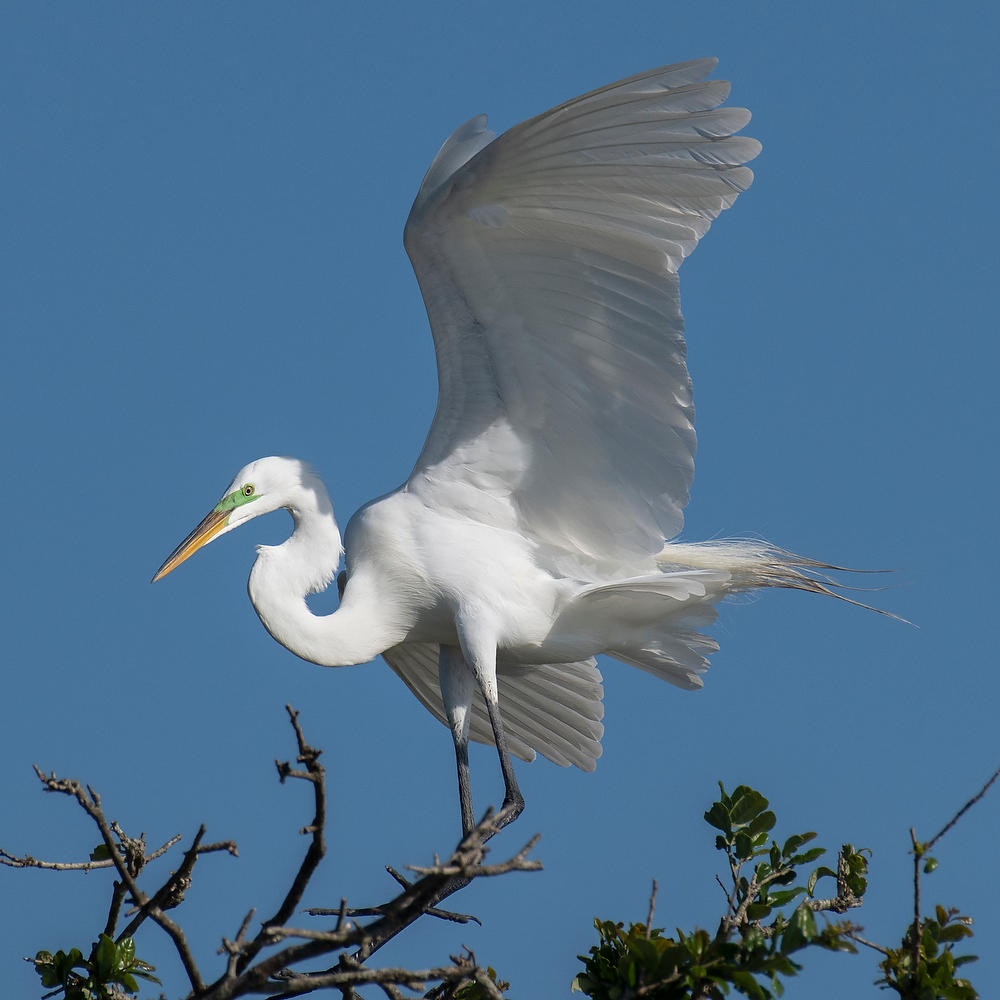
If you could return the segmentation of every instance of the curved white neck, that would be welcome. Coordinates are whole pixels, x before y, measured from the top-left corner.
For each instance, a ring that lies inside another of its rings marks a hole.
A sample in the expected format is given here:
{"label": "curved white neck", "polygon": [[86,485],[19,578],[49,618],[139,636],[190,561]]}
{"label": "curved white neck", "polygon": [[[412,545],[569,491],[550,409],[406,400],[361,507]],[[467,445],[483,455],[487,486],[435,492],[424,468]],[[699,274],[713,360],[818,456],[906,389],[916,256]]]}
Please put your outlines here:
{"label": "curved white neck", "polygon": [[376,614],[377,601],[364,599],[358,588],[350,588],[337,612],[323,616],[316,616],[306,604],[306,595],[324,590],[335,577],[343,549],[340,535],[328,497],[305,491],[288,507],[295,523],[291,537],[279,546],[258,546],[258,555],[248,581],[249,597],[262,623],[277,641],[301,658],[326,667],[368,662],[392,644]]}

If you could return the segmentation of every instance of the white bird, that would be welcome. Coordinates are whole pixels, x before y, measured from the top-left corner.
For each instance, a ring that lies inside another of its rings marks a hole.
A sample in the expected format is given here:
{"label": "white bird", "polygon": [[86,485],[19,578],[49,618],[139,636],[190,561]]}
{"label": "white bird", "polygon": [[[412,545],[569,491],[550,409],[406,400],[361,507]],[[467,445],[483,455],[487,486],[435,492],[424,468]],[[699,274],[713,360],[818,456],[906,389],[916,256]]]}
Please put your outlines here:
{"label": "white bird", "polygon": [[[513,821],[524,806],[509,755],[592,769],[601,753],[603,684],[594,656],[604,653],[684,688],[698,688],[716,643],[701,631],[727,595],[770,586],[829,593],[828,584],[807,571],[831,568],[758,541],[676,542],[693,476],[694,416],[676,271],[715,219],[750,184],[759,142],[736,134],[750,119],[748,110],[722,107],[730,85],[706,78],[716,61],[703,59],[649,71],[581,96],[495,137],[479,115],[447,139],[425,175],[406,224],[404,241],[423,294],[437,354],[439,393],[433,424],[412,473],[400,488],[363,506],[349,521],[343,543],[326,489],[307,464],[291,458],[261,458],[239,471],[220,502],[158,569],[157,581],[211,540],[262,514],[285,507],[295,520],[293,533],[281,546],[260,546],[249,579],[249,598],[272,637],[301,658],[327,667],[367,662],[380,654],[425,706],[451,729],[456,752],[463,830],[475,826],[468,765],[468,739],[496,744],[506,790],[497,825]],[[337,612],[315,616],[304,599],[332,583],[346,549],[346,580]]]}

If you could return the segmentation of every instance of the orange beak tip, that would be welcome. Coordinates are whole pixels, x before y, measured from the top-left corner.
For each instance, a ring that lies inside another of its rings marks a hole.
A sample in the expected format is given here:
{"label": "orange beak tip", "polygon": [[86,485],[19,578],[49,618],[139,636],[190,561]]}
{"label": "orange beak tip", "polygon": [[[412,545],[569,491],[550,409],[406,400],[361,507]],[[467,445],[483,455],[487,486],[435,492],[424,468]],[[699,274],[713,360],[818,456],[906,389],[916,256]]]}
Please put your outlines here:
{"label": "orange beak tip", "polygon": [[182,541],[161,566],[150,582],[154,583],[167,575],[199,549],[215,538],[226,526],[230,511],[213,509],[186,538]]}

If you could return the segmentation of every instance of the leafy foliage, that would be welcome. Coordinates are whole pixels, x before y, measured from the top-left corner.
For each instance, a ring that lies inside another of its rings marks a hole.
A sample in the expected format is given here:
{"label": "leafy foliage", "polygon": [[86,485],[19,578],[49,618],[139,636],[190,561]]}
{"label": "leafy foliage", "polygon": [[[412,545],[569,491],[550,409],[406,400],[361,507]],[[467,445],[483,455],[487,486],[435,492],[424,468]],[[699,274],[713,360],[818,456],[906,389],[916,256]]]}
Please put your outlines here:
{"label": "leafy foliage", "polygon": [[[784,994],[782,978],[794,976],[800,967],[789,956],[811,946],[837,951],[856,951],[849,936],[855,927],[846,921],[817,924],[815,914],[819,909],[840,912],[859,905],[867,886],[867,852],[843,845],[836,871],[821,865],[803,880],[799,870],[825,854],[823,847],[805,847],[817,836],[812,831],[793,835],[780,842],[770,837],[777,820],[763,794],[741,784],[730,795],[720,782],[720,797],[705,814],[706,821],[719,832],[714,843],[728,858],[732,888],[726,892],[728,907],[714,936],[701,928],[687,934],[678,929],[675,937],[664,937],[662,930],[632,923],[626,932],[622,923],[594,920],[601,941],[582,960],[586,967],[574,982],[574,988],[597,1000],[614,1000],[642,996],[663,1000],[690,998],[720,999],[733,990],[755,1000],[771,1000]],[[824,877],[837,880],[837,896],[818,901],[814,889]]]}
{"label": "leafy foliage", "polygon": [[886,950],[886,956],[880,964],[883,975],[876,983],[899,994],[903,1000],[977,1000],[979,995],[968,980],[954,976],[958,967],[977,960],[977,956],[969,955],[955,957],[953,953],[954,944],[972,935],[971,919],[960,915],[956,909],[946,909],[938,904],[935,909],[935,919],[925,918],[919,922],[919,931],[914,924],[910,925],[899,948]]}
{"label": "leafy foliage", "polygon": [[107,934],[102,934],[93,946],[89,958],[85,959],[80,949],[74,948],[67,952],[60,950],[54,954],[40,950],[32,961],[44,987],[54,989],[50,996],[64,994],[67,1000],[111,1000],[137,993],[139,989],[138,979],[160,983],[152,974],[154,967],[136,958],[133,938],[125,937],[117,942]]}

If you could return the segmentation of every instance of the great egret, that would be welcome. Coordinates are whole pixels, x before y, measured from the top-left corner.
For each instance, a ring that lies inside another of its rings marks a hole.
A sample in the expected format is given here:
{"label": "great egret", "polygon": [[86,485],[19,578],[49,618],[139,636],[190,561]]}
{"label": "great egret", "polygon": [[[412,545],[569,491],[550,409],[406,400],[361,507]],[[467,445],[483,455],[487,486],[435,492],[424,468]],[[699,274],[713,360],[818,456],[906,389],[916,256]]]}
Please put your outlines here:
{"label": "great egret", "polygon": [[[468,121],[445,142],[423,178],[403,235],[425,302],[436,347],[439,389],[436,415],[414,469],[401,488],[366,505],[349,520],[343,545],[326,488],[306,464],[292,458],[263,458],[242,468],[211,512],[162,564],[155,582],[205,544],[259,515],[285,507],[295,520],[291,537],[278,547],[260,546],[249,579],[249,598],[274,639],[305,660],[332,667],[369,661],[380,654],[426,707],[451,729],[456,752],[463,829],[475,826],[468,766],[468,739],[496,745],[506,789],[498,826],[514,820],[524,806],[509,755],[531,760],[537,751],[556,763],[592,770],[601,751],[603,682],[593,657],[604,653],[684,688],[698,688],[716,643],[699,630],[714,619],[716,602],[736,592],[772,586],[831,593],[810,571],[824,566],[759,541],[675,542],[693,476],[694,418],[676,271],[716,217],[750,184],[759,142],[736,134],[751,118],[745,109],[721,107],[730,85],[706,78],[716,61],[703,59],[649,71],[576,98],[495,138],[482,115]],[[346,582],[337,612],[313,615],[304,597],[330,585],[346,547]]]}

